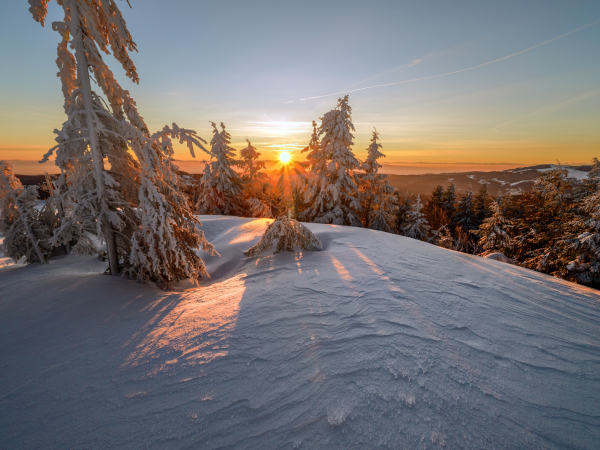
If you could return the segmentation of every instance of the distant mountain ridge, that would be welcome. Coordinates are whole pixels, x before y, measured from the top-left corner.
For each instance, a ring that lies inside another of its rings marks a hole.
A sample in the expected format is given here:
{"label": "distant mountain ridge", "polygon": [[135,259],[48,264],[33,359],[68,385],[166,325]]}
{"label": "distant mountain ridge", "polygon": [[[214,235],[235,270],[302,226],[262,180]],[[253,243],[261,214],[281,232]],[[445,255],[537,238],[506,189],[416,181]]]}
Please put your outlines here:
{"label": "distant mountain ridge", "polygon": [[[453,181],[458,192],[466,192],[470,185],[476,192],[480,185],[487,182],[489,191],[492,196],[496,196],[499,192],[517,195],[526,192],[530,192],[537,176],[541,172],[558,168],[558,165],[546,164],[497,171],[485,172],[479,171],[451,173],[409,175],[396,175],[388,174],[388,181],[402,193],[407,192],[424,196],[429,195],[437,185],[447,186]],[[574,166],[562,165],[563,169],[568,169],[570,181],[575,185],[585,179],[592,165]]]}

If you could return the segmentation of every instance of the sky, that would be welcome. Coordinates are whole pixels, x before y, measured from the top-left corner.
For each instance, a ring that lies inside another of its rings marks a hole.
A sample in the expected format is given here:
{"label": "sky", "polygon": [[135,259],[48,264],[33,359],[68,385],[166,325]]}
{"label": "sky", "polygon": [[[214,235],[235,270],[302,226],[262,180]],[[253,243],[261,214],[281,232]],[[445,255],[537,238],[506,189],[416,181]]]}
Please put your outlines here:
{"label": "sky", "polygon": [[[276,159],[279,151],[289,151],[299,161],[312,133],[311,123],[336,106],[338,97],[348,93],[356,130],[353,149],[358,158],[364,159],[374,126],[379,132],[387,167],[446,167],[450,169],[474,167],[504,168],[547,163],[583,164],[600,155],[600,2],[596,0],[461,1],[433,0],[405,1],[264,1],[130,0],[131,10],[125,1],[117,1],[139,50],[132,55],[140,76],[140,85],[133,84],[109,55],[105,59],[122,85],[129,90],[151,131],[172,123],[195,130],[208,142],[212,136],[210,121],[223,122],[232,136],[232,145],[240,150],[249,138],[265,160]],[[45,28],[31,18],[26,0],[5,2],[0,20],[0,159],[28,161],[31,172],[40,171],[35,163],[54,143],[53,131],[65,121],[62,95],[55,62],[59,34],[53,31],[50,22],[62,19],[61,9],[51,1]],[[178,146],[176,156],[192,172],[208,155],[199,153],[194,164],[188,150]]]}

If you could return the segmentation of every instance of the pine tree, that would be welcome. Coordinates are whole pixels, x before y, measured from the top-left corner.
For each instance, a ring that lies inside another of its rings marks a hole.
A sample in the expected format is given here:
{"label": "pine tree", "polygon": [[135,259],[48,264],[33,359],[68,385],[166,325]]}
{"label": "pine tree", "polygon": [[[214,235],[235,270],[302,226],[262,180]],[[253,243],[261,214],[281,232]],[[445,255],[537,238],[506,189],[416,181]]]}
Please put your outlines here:
{"label": "pine tree", "polygon": [[[62,170],[59,202],[69,209],[51,241],[53,244],[70,242],[74,238],[78,240],[74,252],[86,252],[92,249],[95,235],[105,240],[110,273],[117,276],[124,268],[130,272],[132,243],[142,243],[140,235],[148,232],[147,224],[155,220],[156,210],[165,215],[160,232],[167,233],[154,242],[158,245],[165,245],[165,236],[170,235],[170,245],[177,240],[181,252],[191,256],[195,244],[204,242],[200,230],[190,228],[185,222],[168,222],[172,209],[185,218],[191,215],[186,203],[181,203],[180,185],[176,175],[176,168],[170,161],[173,155],[168,136],[176,136],[186,142],[193,157],[195,146],[208,153],[193,131],[181,129],[174,124],[152,137],[136,108],[136,103],[117,81],[99,53],[113,54],[131,80],[138,83],[139,77],[129,55],[136,47],[114,0],[99,3],[94,0],[57,0],[64,10],[64,21],[53,23],[53,28],[63,37],[58,47],[57,63],[65,101],[64,108],[68,117],[61,130],[57,132],[57,145],[44,156],[45,161],[56,151],[56,164]],[[181,259],[162,258],[160,268],[156,262],[145,276],[152,278],[176,270],[173,265],[184,264]],[[47,0],[30,0],[32,14],[43,26],[47,11]],[[90,72],[106,100],[102,99],[92,88]],[[169,252],[168,248],[157,248],[158,252]],[[105,170],[105,158],[111,169]]]}
{"label": "pine tree", "polygon": [[450,231],[446,226],[442,226],[440,229],[435,232],[436,236],[435,245],[439,246],[444,248],[453,250],[455,248],[454,239]]}
{"label": "pine tree", "polygon": [[480,237],[479,243],[482,247],[485,253],[489,253],[495,250],[501,251],[511,243],[511,239],[507,232],[512,226],[512,222],[503,215],[501,207],[497,200],[494,200],[491,205],[492,213],[491,217],[485,219],[478,230],[471,231],[475,234]]}
{"label": "pine tree", "polygon": [[276,240],[277,244],[275,253],[282,251],[294,252],[298,249],[313,251],[321,250],[322,246],[317,237],[305,226],[287,215],[282,215],[270,224],[258,243],[244,253],[246,256],[253,257],[258,255],[272,248]]}
{"label": "pine tree", "polygon": [[[125,115],[131,125],[141,130],[147,129],[135,107],[135,103],[117,82],[100,55],[101,50],[109,55],[109,45],[114,57],[120,62],[130,78],[135,82],[140,81],[128,52],[136,48],[118,8],[113,0],[97,5],[89,0],[64,0],[58,3],[64,8],[64,21],[53,23],[53,29],[61,34],[62,40],[59,44],[57,61],[65,102],[64,107],[68,118],[56,138],[58,145],[45,154],[44,161],[56,150],[56,163],[63,172],[67,174],[70,187],[68,194],[74,205],[69,218],[57,232],[68,235],[61,240],[70,240],[73,229],[90,229],[106,240],[110,271],[114,276],[119,274],[119,258],[127,257],[118,251],[120,236],[128,240],[129,219],[134,215],[123,189],[114,175],[104,169],[104,158],[119,162],[120,170],[136,173],[135,165],[120,134],[114,130],[118,125],[115,120],[125,121]],[[35,19],[43,25],[47,10],[47,0],[31,0],[31,11]],[[94,75],[94,79],[106,96],[112,112],[107,111],[91,87],[90,70]],[[74,51],[74,56],[69,50],[69,45]]]}
{"label": "pine tree", "polygon": [[488,185],[489,184],[485,183],[480,187],[479,193],[475,196],[473,204],[474,214],[474,225],[477,229],[489,215],[488,202],[489,202]]}
{"label": "pine tree", "polygon": [[27,263],[45,263],[49,252],[46,242],[49,237],[48,229],[39,221],[39,214],[35,207],[37,203],[38,194],[35,186],[24,187],[14,175],[12,166],[6,161],[0,161],[0,231],[4,236],[4,241],[2,247],[4,254],[17,261],[25,255]]}
{"label": "pine tree", "polygon": [[252,145],[250,141],[246,139],[248,144],[246,148],[242,149],[240,153],[241,158],[239,165],[242,170],[242,181],[244,186],[245,200],[247,208],[248,217],[258,217],[271,218],[272,214],[271,209],[261,197],[262,186],[269,178],[260,170],[265,168],[265,163],[257,159],[261,156]]}
{"label": "pine tree", "polygon": [[[560,264],[559,275],[572,281],[588,285],[596,286],[600,285],[600,183],[596,183],[595,189],[582,199],[580,203],[580,214],[565,227],[570,233],[566,234],[561,243]],[[598,177],[598,170],[588,174],[589,187],[593,188],[593,180]],[[598,165],[598,160],[594,157],[594,166]]]}
{"label": "pine tree", "polygon": [[453,180],[450,185],[444,192],[442,197],[441,206],[445,214],[449,221],[451,221],[455,215],[456,203],[457,196],[455,186]]}
{"label": "pine tree", "polygon": [[244,215],[243,188],[243,181],[233,167],[240,164],[235,158],[235,149],[229,146],[231,137],[222,122],[220,132],[215,123],[211,122],[213,129],[213,138],[211,142],[211,153],[215,160],[210,163],[210,171],[205,170],[199,189],[199,197],[196,207],[198,214]]}
{"label": "pine tree", "polygon": [[323,135],[321,141],[317,147],[311,151],[307,157],[311,166],[311,182],[308,187],[305,198],[306,202],[310,205],[302,214],[302,219],[313,222],[342,225],[361,226],[361,222],[357,213],[361,209],[357,198],[357,187],[353,171],[358,170],[359,164],[351,149],[354,127],[351,118],[351,108],[348,104],[348,96],[338,100],[337,108],[325,114],[318,131],[319,136]]}
{"label": "pine tree", "polygon": [[130,261],[132,266],[127,272],[128,276],[140,282],[154,281],[163,289],[170,289],[173,283],[183,279],[188,279],[197,284],[198,279],[203,276],[208,276],[203,260],[194,251],[200,248],[214,256],[218,254],[214,248],[206,239],[203,232],[196,227],[202,225],[189,208],[187,198],[178,188],[179,181],[170,158],[174,155],[171,138],[178,139],[180,143],[201,146],[193,131],[182,129],[173,124],[173,128],[165,127],[162,132],[153,134],[140,152],[141,167],[139,204],[136,213],[141,225],[133,234]]}
{"label": "pine tree", "polygon": [[406,221],[403,226],[401,232],[402,235],[407,237],[424,241],[428,241],[431,228],[427,221],[423,212],[422,213],[423,206],[421,202],[420,195],[417,195],[416,199],[407,214]]}
{"label": "pine tree", "polygon": [[396,234],[401,234],[401,230],[407,219],[407,215],[410,210],[411,206],[410,196],[408,192],[402,195],[397,191],[394,193],[395,199],[395,204],[397,208],[395,216],[394,230]]}
{"label": "pine tree", "polygon": [[450,219],[447,215],[443,207],[444,189],[442,185],[437,185],[432,192],[431,198],[423,209],[425,215],[428,222],[433,229],[438,229],[442,227],[450,225]]}
{"label": "pine tree", "polygon": [[358,176],[359,178],[359,200],[362,206],[363,220],[364,227],[382,231],[391,232],[394,227],[394,214],[396,209],[395,200],[392,196],[394,192],[394,189],[387,180],[387,175],[378,173],[379,168],[383,167],[376,160],[386,156],[378,150],[383,146],[377,142],[379,138],[379,134],[375,129],[373,132],[371,143],[367,150],[368,154],[366,159],[361,166],[365,173]]}
{"label": "pine tree", "polygon": [[471,230],[476,229],[475,222],[474,203],[473,196],[472,187],[470,187],[466,194],[459,201],[457,206],[455,215],[453,219],[453,222],[457,228],[460,228],[467,232]]}

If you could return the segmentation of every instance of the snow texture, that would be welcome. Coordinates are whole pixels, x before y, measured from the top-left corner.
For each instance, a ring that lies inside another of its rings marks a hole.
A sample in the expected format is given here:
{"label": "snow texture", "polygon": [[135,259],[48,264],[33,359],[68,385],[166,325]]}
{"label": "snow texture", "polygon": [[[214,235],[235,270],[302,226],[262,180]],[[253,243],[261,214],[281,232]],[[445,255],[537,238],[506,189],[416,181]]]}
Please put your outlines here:
{"label": "snow texture", "polygon": [[336,449],[365,448],[600,449],[600,303],[597,291],[516,266],[440,248],[423,242],[373,230],[318,224],[307,224],[323,244],[322,252],[281,253],[256,259],[243,257],[242,252],[257,242],[270,221],[219,216],[202,216],[203,230],[223,257],[209,257],[205,265],[212,278],[199,280],[203,287],[167,293],[117,277],[102,276],[105,265],[93,257],[67,256],[44,265],[10,266],[0,270],[0,448],[67,448]]}

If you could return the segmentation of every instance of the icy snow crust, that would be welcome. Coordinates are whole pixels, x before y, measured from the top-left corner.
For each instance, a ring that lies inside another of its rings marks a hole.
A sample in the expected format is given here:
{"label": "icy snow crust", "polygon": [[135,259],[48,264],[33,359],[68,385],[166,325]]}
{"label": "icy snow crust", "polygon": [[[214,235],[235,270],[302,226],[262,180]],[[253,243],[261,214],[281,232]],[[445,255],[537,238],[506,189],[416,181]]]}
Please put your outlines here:
{"label": "icy snow crust", "polygon": [[598,292],[514,266],[451,251],[406,238],[375,231],[327,225],[307,224],[323,243],[323,251],[247,258],[241,253],[257,242],[269,220],[201,216],[207,236],[223,257],[206,258],[210,278],[203,287],[166,293],[119,278],[98,275],[105,265],[90,257],[64,257],[44,265],[0,268],[0,448],[194,448],[203,449],[494,448],[600,448],[600,306]]}

